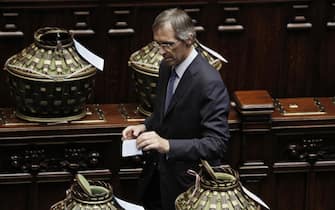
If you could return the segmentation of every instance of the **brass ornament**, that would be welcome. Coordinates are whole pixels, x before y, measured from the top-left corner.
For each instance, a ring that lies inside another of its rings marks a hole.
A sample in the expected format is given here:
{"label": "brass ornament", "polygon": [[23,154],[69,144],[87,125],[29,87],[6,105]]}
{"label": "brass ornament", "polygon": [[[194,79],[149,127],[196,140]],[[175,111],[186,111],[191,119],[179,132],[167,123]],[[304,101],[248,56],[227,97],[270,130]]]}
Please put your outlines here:
{"label": "brass ornament", "polygon": [[94,85],[94,76],[97,69],[81,57],[76,50],[73,40],[72,35],[66,30],[54,27],[46,27],[37,30],[34,34],[34,42],[26,48],[9,58],[5,63],[4,68],[8,73],[8,80],[11,93],[15,101],[16,111],[16,116],[25,120],[39,122],[50,122],[67,121],[79,119],[85,116],[84,108],[86,103],[92,96]]}
{"label": "brass ornament", "polygon": [[[138,108],[141,113],[149,117],[153,109],[153,103],[156,96],[156,89],[157,79],[159,75],[159,66],[163,58],[159,53],[159,48],[155,46],[154,42],[151,42],[137,51],[132,54],[129,59],[128,64],[133,70],[133,78],[135,82],[135,90],[137,94],[139,102],[139,106]],[[213,57],[206,49],[202,47],[198,41],[193,44],[195,48],[215,69],[220,70],[222,66],[222,62],[217,58]]]}

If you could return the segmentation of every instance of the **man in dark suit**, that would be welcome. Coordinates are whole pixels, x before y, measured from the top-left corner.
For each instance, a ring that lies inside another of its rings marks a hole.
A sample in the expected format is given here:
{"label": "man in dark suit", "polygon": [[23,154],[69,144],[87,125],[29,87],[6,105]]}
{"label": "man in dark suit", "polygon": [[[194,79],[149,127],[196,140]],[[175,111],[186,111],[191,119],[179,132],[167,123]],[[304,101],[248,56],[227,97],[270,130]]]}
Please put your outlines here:
{"label": "man in dark suit", "polygon": [[211,66],[194,48],[192,44],[195,40],[195,31],[191,19],[182,9],[170,9],[164,11],[157,16],[153,25],[153,38],[163,57],[160,67],[156,99],[153,114],[142,124],[128,127],[123,130],[123,140],[136,138],[137,147],[145,151],[145,163],[140,186],[140,195],[146,209],[156,209],[173,210],[176,197],[194,184],[194,178],[186,173],[189,168],[197,171],[201,158],[208,161],[213,165],[218,164],[223,160],[229,138],[229,130],[227,121],[229,109],[229,98],[227,90],[218,71]]}

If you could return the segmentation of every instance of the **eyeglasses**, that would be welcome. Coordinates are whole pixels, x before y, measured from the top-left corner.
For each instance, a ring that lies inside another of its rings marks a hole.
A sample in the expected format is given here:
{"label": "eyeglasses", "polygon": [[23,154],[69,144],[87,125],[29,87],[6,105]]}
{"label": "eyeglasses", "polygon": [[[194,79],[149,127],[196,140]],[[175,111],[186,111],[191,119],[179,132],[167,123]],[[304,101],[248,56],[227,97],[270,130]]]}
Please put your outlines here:
{"label": "eyeglasses", "polygon": [[157,41],[153,41],[153,45],[158,48],[161,48],[159,47],[166,49],[170,49],[174,47],[179,40],[178,40],[174,42],[172,41],[165,41],[161,42]]}

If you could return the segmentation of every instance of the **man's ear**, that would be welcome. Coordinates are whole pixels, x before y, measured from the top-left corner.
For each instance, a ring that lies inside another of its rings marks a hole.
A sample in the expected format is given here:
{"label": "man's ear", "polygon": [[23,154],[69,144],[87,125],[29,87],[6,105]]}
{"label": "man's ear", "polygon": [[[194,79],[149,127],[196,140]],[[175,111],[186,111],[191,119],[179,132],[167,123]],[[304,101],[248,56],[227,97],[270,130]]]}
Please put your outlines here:
{"label": "man's ear", "polygon": [[194,37],[192,33],[187,34],[189,35],[189,38],[186,40],[184,41],[186,42],[187,46],[191,46],[192,45],[194,41]]}

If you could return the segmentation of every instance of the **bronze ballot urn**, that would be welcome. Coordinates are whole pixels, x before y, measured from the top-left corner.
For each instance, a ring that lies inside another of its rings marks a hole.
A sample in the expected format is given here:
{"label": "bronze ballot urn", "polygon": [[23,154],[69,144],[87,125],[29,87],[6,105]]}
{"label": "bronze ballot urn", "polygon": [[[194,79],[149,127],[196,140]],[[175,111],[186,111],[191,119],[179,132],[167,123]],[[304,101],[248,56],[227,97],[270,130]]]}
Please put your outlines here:
{"label": "bronze ballot urn", "polygon": [[[159,75],[159,65],[163,58],[159,53],[159,48],[152,41],[150,43],[138,50],[131,54],[129,59],[128,64],[133,70],[133,78],[135,82],[135,89],[139,103],[138,107],[138,111],[144,115],[148,116],[152,113],[153,109],[153,102],[156,95],[156,91],[157,79]],[[210,53],[208,48],[202,45],[196,40],[194,44],[195,49],[205,58],[206,58],[211,65],[218,70],[220,70],[222,66],[221,60],[214,56]]]}
{"label": "bronze ballot urn", "polygon": [[76,181],[72,185],[66,192],[66,196],[65,199],[58,202],[51,206],[50,210],[125,210],[120,206],[119,206],[114,197],[113,192],[111,185],[105,182],[99,181],[88,181],[82,174],[76,174]]}
{"label": "bronze ballot urn", "polygon": [[9,58],[4,65],[4,70],[8,72],[8,79],[10,92],[15,102],[15,113],[17,117],[25,120],[37,122],[53,122],[77,120],[85,116],[85,105],[92,96],[95,80],[96,68],[81,57],[76,50],[73,37],[67,30],[55,27],[45,27],[37,30],[34,34],[34,42],[23,50]]}
{"label": "bronze ballot urn", "polygon": [[175,202],[176,210],[260,210],[261,208],[259,204],[246,194],[240,182],[238,172],[227,166],[211,167],[206,161],[202,161],[202,165],[199,174],[193,171],[189,171],[193,175],[197,176],[195,185],[191,186],[187,191],[178,196]]}

